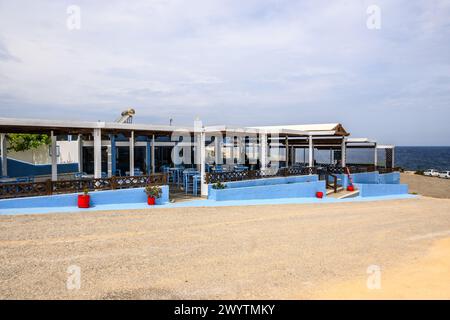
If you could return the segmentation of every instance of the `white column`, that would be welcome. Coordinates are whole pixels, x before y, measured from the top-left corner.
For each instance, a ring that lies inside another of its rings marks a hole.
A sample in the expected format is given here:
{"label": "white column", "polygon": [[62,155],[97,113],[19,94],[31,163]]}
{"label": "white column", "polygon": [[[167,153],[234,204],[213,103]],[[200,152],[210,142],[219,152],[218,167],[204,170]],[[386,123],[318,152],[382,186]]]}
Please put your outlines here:
{"label": "white column", "polygon": [[395,168],[395,147],[392,147],[392,168]]}
{"label": "white column", "polygon": [[155,160],[156,156],[155,151],[155,135],[152,135],[151,148],[151,159],[152,173],[155,173]]}
{"label": "white column", "polygon": [[343,168],[346,167],[346,141],[345,136],[342,141],[341,152],[341,163]]}
{"label": "white column", "polygon": [[79,172],[83,172],[83,143],[82,136],[80,133],[78,136],[78,156]]}
{"label": "white column", "polygon": [[246,137],[244,136],[239,136],[238,139],[238,145],[239,155],[238,164],[242,164],[243,165],[245,164],[246,146]]}
{"label": "white column", "polygon": [[378,165],[378,153],[377,144],[375,144],[374,149],[374,162],[375,170]]}
{"label": "white column", "polygon": [[107,171],[108,177],[112,177],[112,147],[113,146],[109,145],[107,147],[107,167],[108,173]]}
{"label": "white column", "polygon": [[134,176],[134,150],[135,142],[134,135],[134,131],[131,131],[131,136],[129,140],[129,169],[130,173],[129,174],[130,176]]}
{"label": "white column", "polygon": [[289,167],[290,156],[289,143],[287,135],[285,138],[285,152],[286,160],[285,158],[286,162],[286,167]]}
{"label": "white column", "polygon": [[312,136],[309,136],[309,167],[314,167],[314,145],[313,141]]}
{"label": "white column", "polygon": [[99,128],[95,128],[93,132],[94,140],[94,178],[98,179],[101,178],[102,169],[101,166],[102,161],[101,157],[101,129]]}
{"label": "white column", "polygon": [[296,162],[296,148],[293,146],[292,145],[290,153],[291,157],[291,165],[294,165]]}
{"label": "white column", "polygon": [[51,177],[52,181],[57,181],[57,137],[55,136],[53,131],[51,131]]}
{"label": "white column", "polygon": [[1,135],[0,133],[0,149],[2,160],[2,174],[3,176],[7,176],[8,175],[7,160],[7,147],[6,134],[2,133]]}
{"label": "white column", "polygon": [[219,133],[215,136],[214,144],[215,143],[214,147],[215,149],[215,164],[222,164],[223,161],[222,156],[222,135],[223,134]]}
{"label": "white column", "polygon": [[203,196],[208,196],[208,187],[206,183],[205,182],[205,175],[206,167],[205,163],[206,159],[205,134],[204,132],[201,132],[199,141],[200,147],[199,145],[200,151],[200,164],[201,194]]}
{"label": "white column", "polygon": [[267,169],[267,134],[265,133],[261,133],[260,136],[260,154],[261,166],[261,170],[263,170]]}

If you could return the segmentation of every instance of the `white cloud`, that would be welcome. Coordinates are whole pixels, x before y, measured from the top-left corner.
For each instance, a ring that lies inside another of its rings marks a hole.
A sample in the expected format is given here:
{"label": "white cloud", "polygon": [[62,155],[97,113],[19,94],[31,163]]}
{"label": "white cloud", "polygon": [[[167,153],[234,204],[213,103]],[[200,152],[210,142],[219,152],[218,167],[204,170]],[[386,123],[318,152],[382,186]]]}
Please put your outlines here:
{"label": "white cloud", "polygon": [[[376,31],[366,29],[366,9],[373,1],[211,1],[186,1],[157,0],[153,1],[77,1],[73,2],[37,1],[0,1],[0,112],[9,116],[58,117],[112,120],[120,109],[129,106],[137,108],[137,120],[153,122],[172,117],[178,122],[186,123],[199,114],[208,123],[244,124],[342,121],[356,134],[382,136],[377,125],[390,114],[397,120],[407,107],[413,121],[419,121],[423,106],[435,106],[435,112],[448,119],[449,109],[441,107],[450,103],[448,72],[450,68],[449,32],[447,19],[450,12],[450,1],[376,1],[382,11],[382,28]],[[81,7],[81,31],[71,31],[66,28],[66,7],[72,3]],[[412,144],[416,133],[404,134],[407,124],[397,123],[399,140],[394,142]],[[441,143],[449,144],[450,130],[444,124],[440,129]],[[417,135],[424,142],[436,139]]]}

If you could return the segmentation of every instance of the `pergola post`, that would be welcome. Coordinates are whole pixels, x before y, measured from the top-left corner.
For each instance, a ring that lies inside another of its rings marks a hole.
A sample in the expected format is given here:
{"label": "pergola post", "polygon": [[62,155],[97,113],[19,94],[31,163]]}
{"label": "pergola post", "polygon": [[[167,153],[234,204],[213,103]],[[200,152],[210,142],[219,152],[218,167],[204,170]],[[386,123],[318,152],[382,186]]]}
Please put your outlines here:
{"label": "pergola post", "polygon": [[245,165],[246,146],[246,137],[240,135],[238,138],[238,145],[239,155],[238,162],[236,163],[240,164]]}
{"label": "pergola post", "polygon": [[374,161],[375,171],[378,165],[378,152],[377,145],[375,142],[374,149]]}
{"label": "pergola post", "polygon": [[312,136],[310,134],[309,139],[309,167],[314,167],[314,145]]}
{"label": "pergola post", "polygon": [[7,147],[6,134],[4,133],[3,132],[0,136],[1,162],[2,165],[1,170],[2,168],[1,175],[4,176],[8,176],[7,156]]}
{"label": "pergola post", "polygon": [[289,148],[289,144],[288,137],[287,135],[285,138],[285,149],[286,163],[286,167],[289,167],[289,161],[290,155],[289,150],[290,152]]}
{"label": "pergola post", "polygon": [[78,162],[79,172],[83,172],[83,141],[82,136],[80,133],[78,136]]}
{"label": "pergola post", "polygon": [[260,136],[260,150],[261,170],[263,170],[267,169],[267,133],[261,133]]}
{"label": "pergola post", "polygon": [[131,135],[129,141],[129,176],[134,176],[134,150],[135,142],[134,135],[134,131],[131,131]]}
{"label": "pergola post", "polygon": [[116,173],[116,152],[115,135],[112,134],[108,137],[110,137],[110,146],[108,146],[108,177],[111,177],[115,175]]}
{"label": "pergola post", "polygon": [[290,151],[291,157],[291,165],[294,165],[296,162],[296,149],[293,145],[291,148],[291,153]]}
{"label": "pergola post", "polygon": [[94,141],[94,178],[96,179],[100,179],[102,175],[102,170],[101,165],[102,161],[101,148],[101,129],[96,127],[93,131]]}
{"label": "pergola post", "polygon": [[156,172],[155,165],[155,157],[156,159],[155,150],[155,136],[153,133],[152,137],[151,148],[151,161],[152,173],[154,174]]}
{"label": "pergola post", "polygon": [[[215,136],[214,144],[215,158],[215,164],[218,165],[222,164],[223,160],[222,155],[222,135],[220,132],[219,134]],[[219,136],[220,134],[220,138],[219,140]]]}
{"label": "pergola post", "polygon": [[57,181],[57,138],[54,134],[53,129],[51,132],[51,177],[52,181]]}
{"label": "pergola post", "polygon": [[205,161],[206,159],[205,132],[201,131],[203,132],[200,132],[200,137],[199,141],[200,145],[200,174],[201,194],[203,196],[208,196],[208,187],[206,183],[205,182],[205,177],[206,165]]}
{"label": "pergola post", "polygon": [[146,148],[146,173],[144,174],[150,175],[152,171],[151,159],[152,157],[151,147],[151,143],[149,139],[147,137]]}
{"label": "pergola post", "polygon": [[346,166],[346,156],[347,158],[346,151],[346,140],[344,136],[342,140],[341,151],[341,164],[344,169]]}

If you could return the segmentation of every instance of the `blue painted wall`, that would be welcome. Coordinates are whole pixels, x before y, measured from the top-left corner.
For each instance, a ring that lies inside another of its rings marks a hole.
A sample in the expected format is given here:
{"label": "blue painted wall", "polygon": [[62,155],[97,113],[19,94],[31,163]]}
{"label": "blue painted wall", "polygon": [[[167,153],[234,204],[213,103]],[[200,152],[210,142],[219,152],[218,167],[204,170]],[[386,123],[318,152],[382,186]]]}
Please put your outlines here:
{"label": "blue painted wall", "polygon": [[[268,178],[260,179],[248,180],[229,182],[225,183],[228,189],[231,188],[238,188],[249,187],[269,185],[282,184],[287,184],[303,182],[311,182],[318,181],[318,175],[306,175],[304,176],[294,176],[284,177]],[[212,188],[212,184],[208,184],[208,195]]]}
{"label": "blue painted wall", "polygon": [[[44,175],[51,175],[51,164],[39,165],[35,165],[25,162],[8,158],[7,165],[8,163],[8,177],[22,177]],[[72,163],[68,164],[58,164],[58,173],[74,173],[79,171],[78,163]],[[0,176],[4,175],[1,171],[1,158],[0,160]]]}
{"label": "blue painted wall", "polygon": [[[219,201],[234,200],[268,199],[284,198],[311,197],[315,197],[317,192],[322,191],[325,196],[326,190],[325,181],[313,181],[309,182],[301,182],[261,185],[255,186],[235,187],[227,188],[220,190],[213,189],[211,188],[208,194],[208,199]],[[264,179],[260,179],[257,181],[266,180]]]}
{"label": "blue painted wall", "polygon": [[367,197],[384,196],[389,195],[408,194],[408,185],[404,184],[355,184],[355,186],[359,191],[359,197]]}
{"label": "blue painted wall", "polygon": [[[363,184],[400,184],[400,173],[396,172],[385,174],[380,174],[376,170],[376,172],[361,173],[351,174],[354,184],[360,183]],[[344,174],[338,174],[337,177],[341,180],[337,183],[341,184],[346,189],[349,184],[348,177]]]}
{"label": "blue painted wall", "polygon": [[[69,207],[77,207],[77,200],[78,194],[65,194],[63,195],[57,195],[37,197],[20,198],[0,200],[0,209],[24,208]],[[144,191],[144,188],[136,188],[134,189],[111,190],[91,192],[91,206],[109,204],[132,203],[147,203],[147,196]],[[156,204],[163,204],[169,202],[169,186],[162,186],[162,194],[160,198],[156,200]]]}
{"label": "blue painted wall", "polygon": [[378,183],[383,184],[400,184],[400,173],[398,172],[392,172],[394,173],[380,174],[379,173],[378,179]]}

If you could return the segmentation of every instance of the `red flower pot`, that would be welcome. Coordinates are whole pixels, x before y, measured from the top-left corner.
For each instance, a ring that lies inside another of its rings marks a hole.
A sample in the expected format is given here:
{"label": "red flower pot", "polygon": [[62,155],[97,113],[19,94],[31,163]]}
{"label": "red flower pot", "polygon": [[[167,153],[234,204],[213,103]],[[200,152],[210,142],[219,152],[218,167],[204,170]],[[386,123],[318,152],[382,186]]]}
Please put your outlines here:
{"label": "red flower pot", "polygon": [[353,185],[350,185],[346,188],[348,189],[346,190],[351,192],[355,190]]}
{"label": "red flower pot", "polygon": [[324,195],[323,192],[316,192],[316,197],[320,199],[323,198]]}
{"label": "red flower pot", "polygon": [[157,200],[153,197],[150,197],[149,195],[148,200],[148,205],[155,205],[155,200]]}
{"label": "red flower pot", "polygon": [[78,195],[78,207],[81,208],[89,208],[90,206],[90,195]]}

